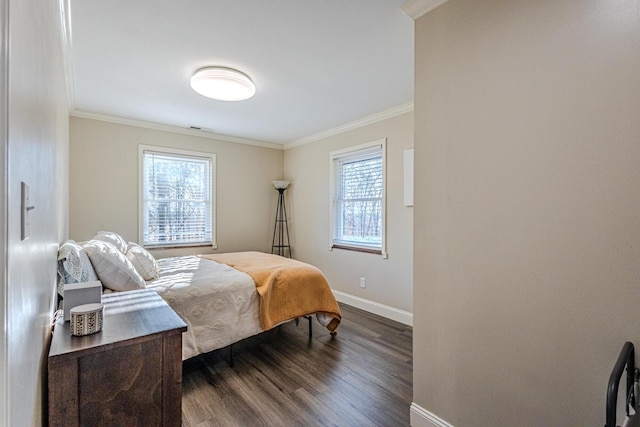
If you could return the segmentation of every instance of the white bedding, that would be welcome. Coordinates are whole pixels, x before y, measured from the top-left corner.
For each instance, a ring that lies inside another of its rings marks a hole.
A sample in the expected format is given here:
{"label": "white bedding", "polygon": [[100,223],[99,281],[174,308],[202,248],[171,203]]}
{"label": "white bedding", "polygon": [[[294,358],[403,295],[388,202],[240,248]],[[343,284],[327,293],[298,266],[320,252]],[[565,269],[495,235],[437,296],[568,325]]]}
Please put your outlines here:
{"label": "white bedding", "polygon": [[186,256],[170,258],[158,259],[159,279],[147,282],[147,288],[156,290],[162,297],[187,324],[188,328],[183,337],[182,356],[183,360],[217,349],[225,347],[233,343],[262,332],[259,319],[259,301],[254,280],[248,275],[223,264],[195,256]]}

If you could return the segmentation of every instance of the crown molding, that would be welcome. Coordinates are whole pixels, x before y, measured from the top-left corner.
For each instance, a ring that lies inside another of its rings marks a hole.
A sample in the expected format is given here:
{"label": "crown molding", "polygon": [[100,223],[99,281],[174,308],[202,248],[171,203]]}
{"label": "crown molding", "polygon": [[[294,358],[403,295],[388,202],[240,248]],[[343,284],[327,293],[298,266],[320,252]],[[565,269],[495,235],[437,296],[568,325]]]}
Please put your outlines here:
{"label": "crown molding", "polygon": [[405,14],[406,14],[414,20],[416,20],[427,13],[448,1],[449,0],[407,0],[401,8]]}
{"label": "crown molding", "polygon": [[80,110],[73,110],[70,114],[70,116],[95,120],[112,123],[168,132],[211,139],[220,141],[236,143],[274,149],[283,150],[284,148],[282,144],[240,138],[216,133],[202,129],[183,128],[175,126],[119,117],[88,112]]}
{"label": "crown molding", "polygon": [[338,134],[372,124],[403,114],[410,112],[414,110],[414,104],[411,102],[377,113],[349,123],[292,141],[283,145],[285,150],[313,142]]}

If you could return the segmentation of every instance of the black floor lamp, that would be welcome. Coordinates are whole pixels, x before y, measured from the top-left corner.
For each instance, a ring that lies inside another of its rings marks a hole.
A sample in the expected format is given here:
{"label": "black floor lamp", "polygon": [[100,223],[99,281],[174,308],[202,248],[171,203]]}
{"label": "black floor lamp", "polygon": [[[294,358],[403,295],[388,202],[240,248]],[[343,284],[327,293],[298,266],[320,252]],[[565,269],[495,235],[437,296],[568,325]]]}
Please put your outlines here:
{"label": "black floor lamp", "polygon": [[273,185],[278,192],[278,201],[274,229],[272,244],[272,254],[276,254],[282,256],[292,257],[289,236],[284,193],[290,183],[287,181],[273,181]]}

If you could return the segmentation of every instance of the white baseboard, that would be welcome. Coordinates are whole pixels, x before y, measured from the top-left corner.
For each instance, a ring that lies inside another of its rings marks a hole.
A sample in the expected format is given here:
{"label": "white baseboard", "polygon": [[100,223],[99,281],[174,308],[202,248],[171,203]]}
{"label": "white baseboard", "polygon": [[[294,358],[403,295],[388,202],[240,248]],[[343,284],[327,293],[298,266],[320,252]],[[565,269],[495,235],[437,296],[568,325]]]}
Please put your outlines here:
{"label": "white baseboard", "polygon": [[333,292],[337,300],[338,301],[366,311],[413,327],[413,314],[409,312],[392,307],[362,298],[334,290]]}
{"label": "white baseboard", "polygon": [[434,414],[414,403],[412,403],[410,407],[410,423],[411,427],[454,427]]}

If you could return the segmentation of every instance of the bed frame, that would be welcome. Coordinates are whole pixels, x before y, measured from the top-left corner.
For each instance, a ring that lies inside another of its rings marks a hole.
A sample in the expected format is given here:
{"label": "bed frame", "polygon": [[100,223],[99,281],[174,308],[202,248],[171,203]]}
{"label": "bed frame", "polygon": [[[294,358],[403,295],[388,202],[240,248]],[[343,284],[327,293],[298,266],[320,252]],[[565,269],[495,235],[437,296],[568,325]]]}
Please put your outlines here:
{"label": "bed frame", "polygon": [[[640,426],[640,415],[636,415],[638,397],[636,394],[637,387],[636,386],[639,380],[640,372],[635,366],[635,354],[634,345],[630,342],[625,342],[611,373],[607,388],[606,409],[606,422],[605,427],[616,427],[616,421],[617,401],[620,381],[626,367],[626,402],[625,406],[627,419],[624,425],[629,427],[636,426]],[[633,411],[632,415],[630,409]]]}
{"label": "bed frame", "polygon": [[[304,316],[304,318],[308,320],[308,337],[310,343],[312,339],[312,316]],[[234,367],[233,348],[233,343],[228,346],[229,348],[229,365],[232,369]],[[296,326],[298,326],[300,321],[300,317],[295,319]],[[335,334],[333,331],[331,334],[333,337]]]}

